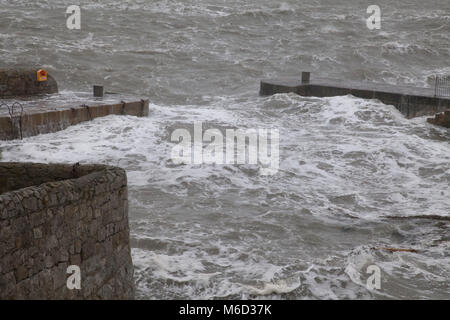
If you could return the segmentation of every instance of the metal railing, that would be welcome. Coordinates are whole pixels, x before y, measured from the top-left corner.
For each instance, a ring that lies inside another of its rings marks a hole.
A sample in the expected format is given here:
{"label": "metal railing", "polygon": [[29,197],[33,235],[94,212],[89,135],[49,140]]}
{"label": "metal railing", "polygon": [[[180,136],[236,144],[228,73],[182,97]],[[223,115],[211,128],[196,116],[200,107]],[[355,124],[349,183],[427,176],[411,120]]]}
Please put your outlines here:
{"label": "metal railing", "polygon": [[5,103],[0,103],[0,109],[4,107],[6,107],[8,110],[9,115],[10,119],[11,129],[11,138],[14,139],[18,138],[23,139],[23,133],[22,133],[24,109],[22,104],[18,102],[14,102],[11,106]]}
{"label": "metal railing", "polygon": [[436,75],[435,82],[435,96],[438,97],[450,97],[450,76],[440,76]]}

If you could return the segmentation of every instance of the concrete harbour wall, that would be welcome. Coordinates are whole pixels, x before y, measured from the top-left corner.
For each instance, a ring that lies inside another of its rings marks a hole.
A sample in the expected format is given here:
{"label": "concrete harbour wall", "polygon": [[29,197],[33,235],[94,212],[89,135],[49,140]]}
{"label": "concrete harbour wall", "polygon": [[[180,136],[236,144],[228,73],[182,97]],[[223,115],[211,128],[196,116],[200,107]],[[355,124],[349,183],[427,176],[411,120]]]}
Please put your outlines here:
{"label": "concrete harbour wall", "polygon": [[16,109],[16,113],[12,117],[8,114],[4,113],[2,117],[0,114],[0,140],[10,140],[58,131],[78,123],[113,114],[117,115],[148,116],[149,100],[142,100],[140,101],[128,102],[113,104],[65,107],[57,110],[48,110],[36,112],[29,112],[25,107],[22,116]]}
{"label": "concrete harbour wall", "polygon": [[285,78],[287,79],[274,79],[262,80],[260,84],[260,95],[269,95],[292,92],[303,96],[326,97],[339,96],[351,94],[356,97],[367,99],[377,99],[386,104],[395,106],[405,117],[410,118],[427,115],[432,115],[450,109],[450,97],[435,97],[433,88],[420,88],[372,83],[364,83],[346,80],[318,79],[303,81],[299,79]]}

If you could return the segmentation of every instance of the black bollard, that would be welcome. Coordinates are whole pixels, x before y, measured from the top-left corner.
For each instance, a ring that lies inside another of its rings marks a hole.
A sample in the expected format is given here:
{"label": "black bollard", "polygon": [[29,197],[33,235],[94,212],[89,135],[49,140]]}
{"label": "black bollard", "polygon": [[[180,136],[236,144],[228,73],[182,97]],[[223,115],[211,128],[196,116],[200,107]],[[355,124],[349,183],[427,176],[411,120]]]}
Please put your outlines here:
{"label": "black bollard", "polygon": [[103,88],[104,90],[103,86],[99,86],[95,85],[93,87],[93,91],[94,97],[103,97],[104,93],[103,95]]}

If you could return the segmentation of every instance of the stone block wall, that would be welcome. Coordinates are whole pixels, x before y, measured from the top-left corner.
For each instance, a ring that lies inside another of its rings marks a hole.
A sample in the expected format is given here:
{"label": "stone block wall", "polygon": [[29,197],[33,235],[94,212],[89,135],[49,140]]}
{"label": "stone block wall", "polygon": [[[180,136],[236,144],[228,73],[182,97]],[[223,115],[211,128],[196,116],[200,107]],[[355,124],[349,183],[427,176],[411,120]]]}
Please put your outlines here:
{"label": "stone block wall", "polygon": [[[126,172],[121,168],[99,165],[71,165],[16,163],[0,163],[0,299],[134,299],[133,267],[131,257],[129,238],[127,187]],[[67,280],[70,275],[67,270],[70,265],[80,266],[81,274],[81,290],[67,288]]]}
{"label": "stone block wall", "polygon": [[37,82],[37,74],[38,68],[32,68],[30,69],[0,69],[0,98],[4,98],[28,96],[39,94],[49,94],[58,92],[58,88],[56,80],[51,75],[47,74],[47,80],[42,82]]}
{"label": "stone block wall", "polygon": [[436,114],[434,118],[427,118],[427,121],[432,124],[441,126],[445,127],[450,128],[450,109],[440,113]]}

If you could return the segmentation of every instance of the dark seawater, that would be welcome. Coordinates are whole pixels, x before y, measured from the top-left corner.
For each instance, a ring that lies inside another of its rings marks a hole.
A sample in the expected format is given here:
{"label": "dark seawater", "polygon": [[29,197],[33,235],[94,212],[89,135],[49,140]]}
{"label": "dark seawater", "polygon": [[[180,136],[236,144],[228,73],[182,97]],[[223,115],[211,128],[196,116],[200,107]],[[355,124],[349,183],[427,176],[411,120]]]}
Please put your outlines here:
{"label": "dark seawater", "polygon": [[[92,84],[103,83],[109,91],[148,97],[151,101],[149,118],[111,116],[71,127],[63,131],[0,144],[2,161],[69,162],[92,162],[119,165],[128,171],[131,233],[138,299],[204,298],[333,299],[435,298],[450,299],[450,241],[450,130],[427,125],[425,117],[406,120],[393,106],[349,96],[328,98],[307,98],[289,94],[262,97],[258,96],[259,80],[266,77],[299,76],[303,69],[317,76],[432,87],[435,74],[450,74],[450,4],[449,0],[427,1],[376,1],[382,11],[382,29],[371,31],[365,27],[367,1],[225,1],[215,0],[169,1],[80,1],[82,12],[81,31],[71,31],[66,28],[65,10],[73,1],[0,0],[0,67],[43,66],[58,79],[62,99],[70,99],[75,92],[90,91]],[[280,171],[274,176],[261,176],[253,165],[173,165],[170,159],[171,147],[170,135],[176,128],[192,128],[195,121],[202,121],[205,126],[219,128],[277,128],[280,132]],[[366,289],[367,268],[370,264],[381,268],[381,290]],[[410,248],[419,251],[391,253],[379,247]]]}

